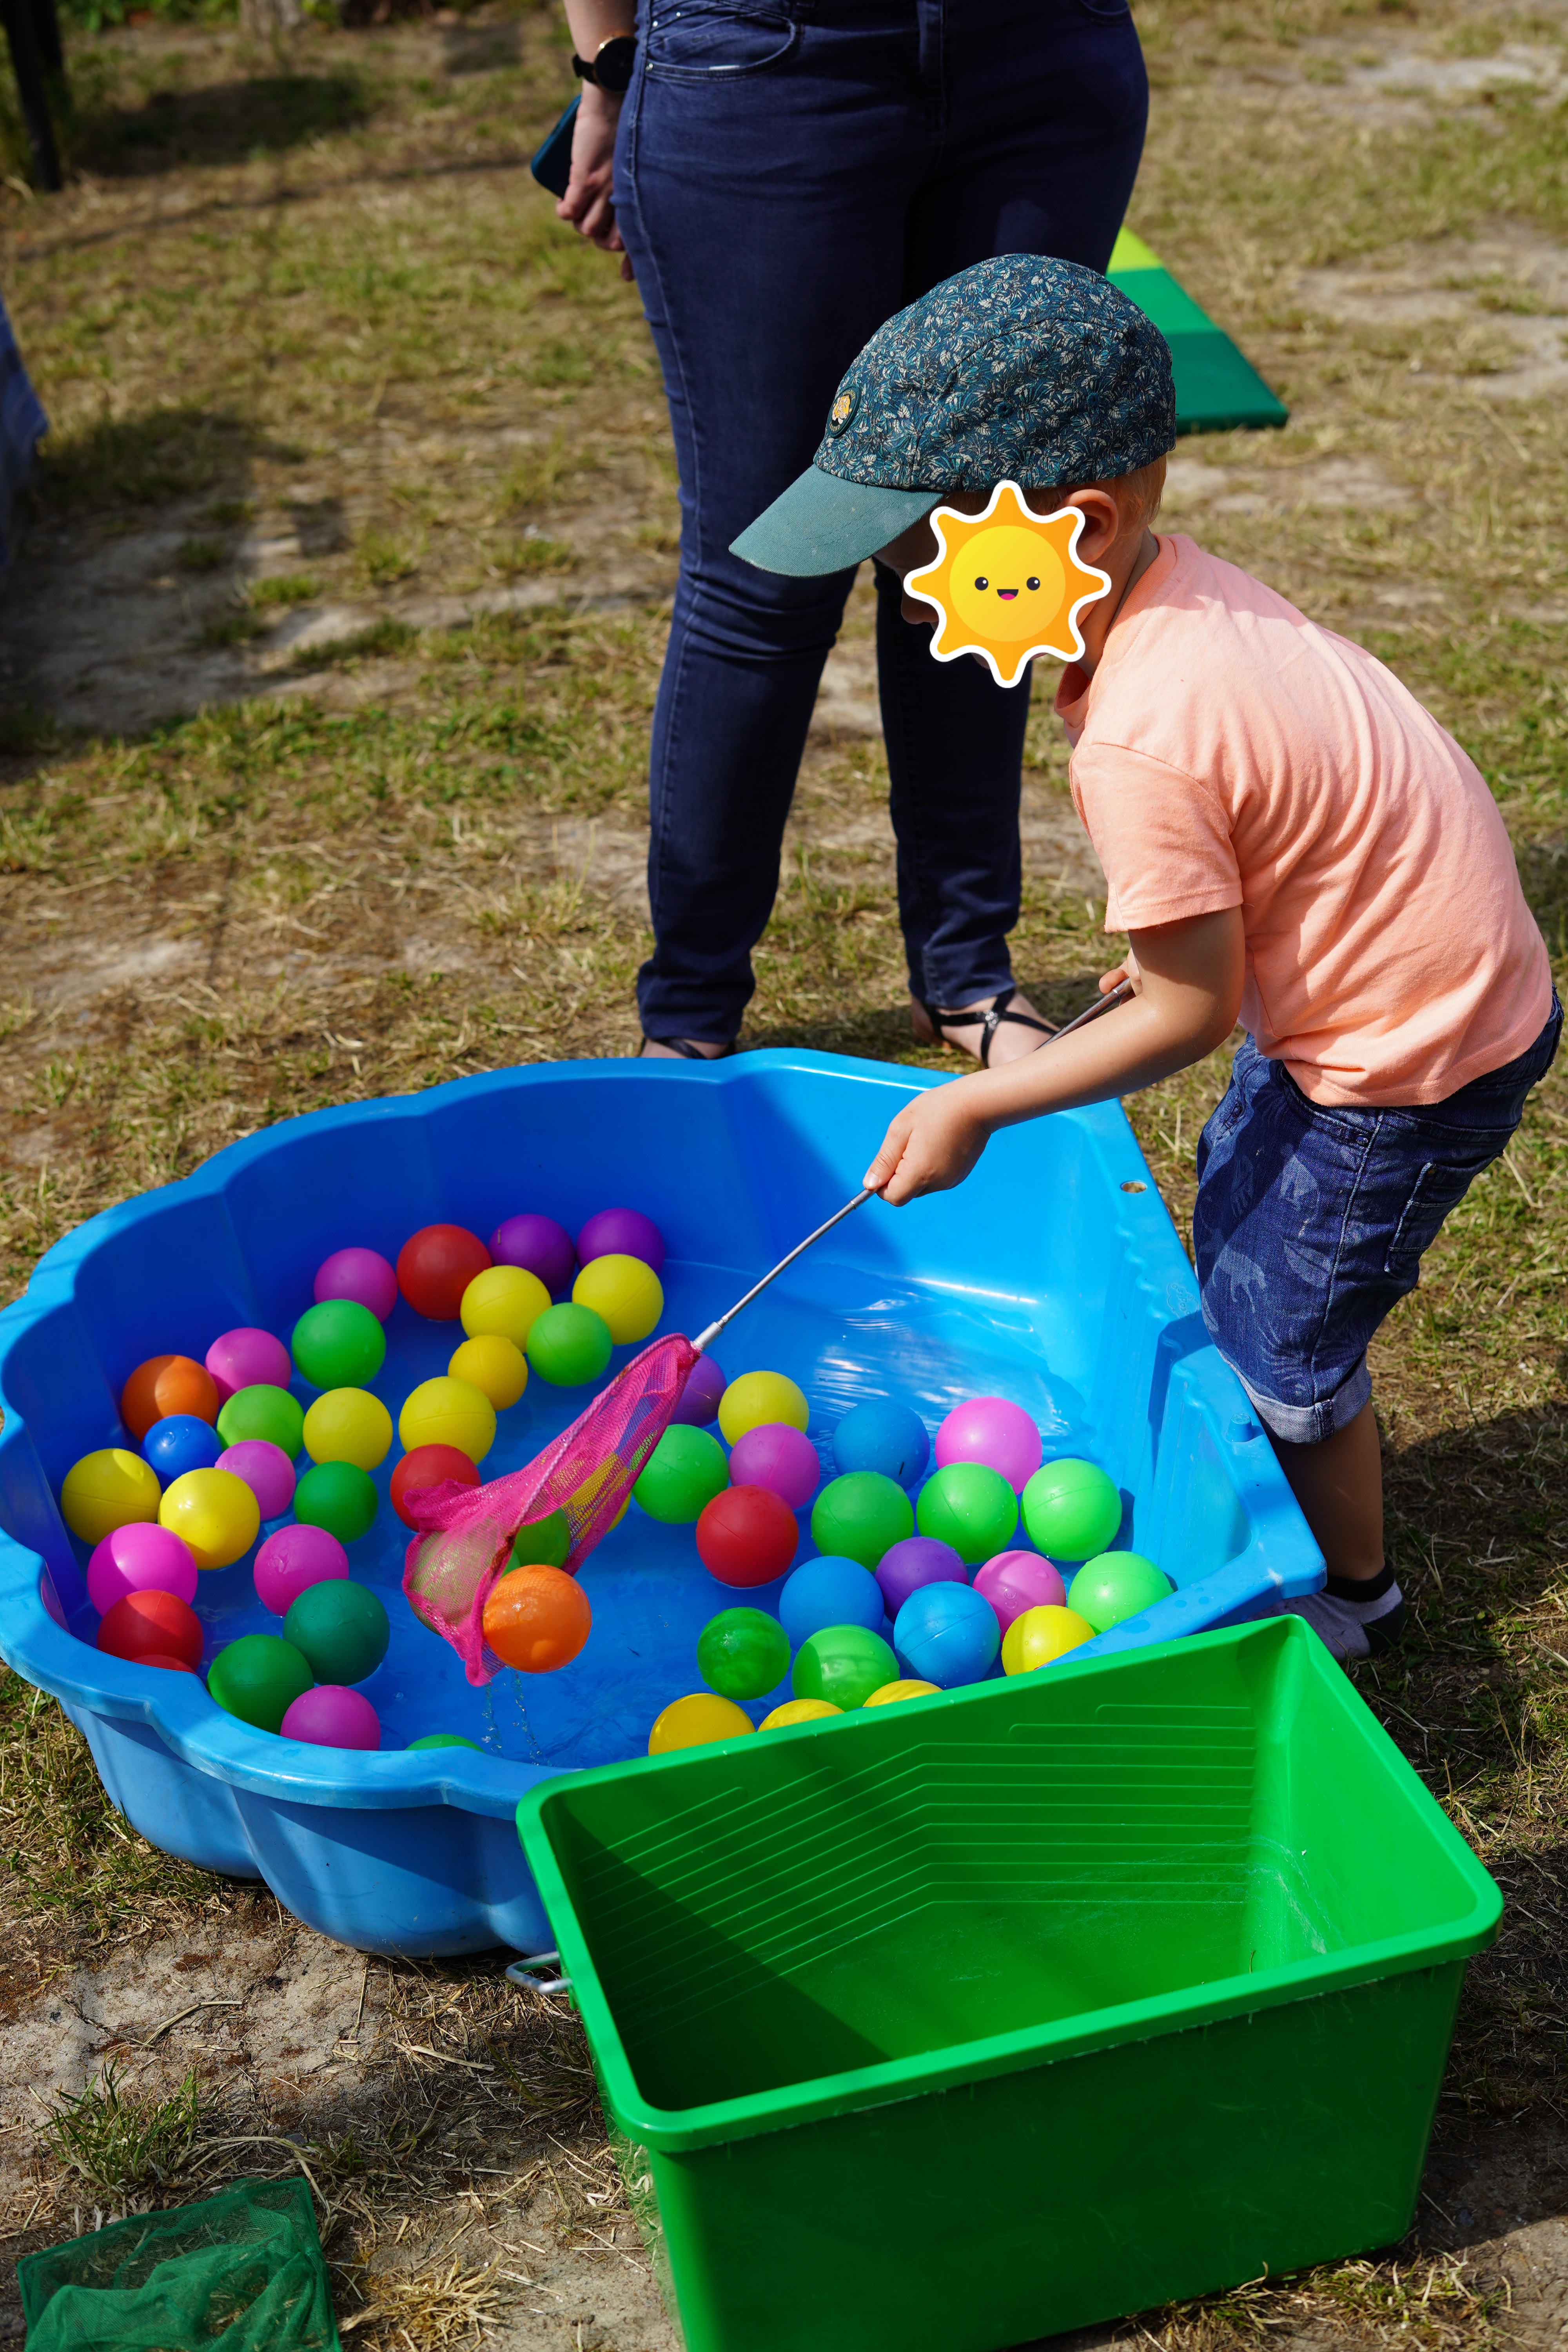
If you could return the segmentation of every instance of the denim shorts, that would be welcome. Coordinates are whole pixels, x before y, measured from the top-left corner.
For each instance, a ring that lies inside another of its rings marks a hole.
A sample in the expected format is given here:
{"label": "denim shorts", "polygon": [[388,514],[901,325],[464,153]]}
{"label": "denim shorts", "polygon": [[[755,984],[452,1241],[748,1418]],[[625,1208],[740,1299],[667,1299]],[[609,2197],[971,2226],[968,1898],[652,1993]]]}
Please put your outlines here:
{"label": "denim shorts", "polygon": [[1311,1103],[1281,1064],[1264,1057],[1248,1036],[1236,1054],[1230,1087],[1199,1138],[1194,1234],[1204,1322],[1221,1354],[1237,1372],[1268,1430],[1286,1442],[1319,1444],[1352,1421],[1371,1396],[1365,1349],[1393,1306],[1419,1282],[1419,1260],[1475,1178],[1502,1153],[1520,1122],[1528,1092],[1552,1065],[1563,1019],[1555,993],[1549,1017],[1536,1042],[1520,1057],[1436,1104],[1358,1109]]}

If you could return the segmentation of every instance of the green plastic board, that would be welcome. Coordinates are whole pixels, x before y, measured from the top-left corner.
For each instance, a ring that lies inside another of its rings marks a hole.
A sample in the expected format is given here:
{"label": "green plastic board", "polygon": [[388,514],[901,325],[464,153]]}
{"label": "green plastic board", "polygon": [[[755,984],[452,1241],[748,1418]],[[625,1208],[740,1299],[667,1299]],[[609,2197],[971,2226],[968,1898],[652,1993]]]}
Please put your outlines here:
{"label": "green plastic board", "polygon": [[1179,434],[1284,425],[1289,413],[1236,346],[1179,284],[1143,241],[1123,229],[1119,235],[1108,274],[1113,283],[1158,326],[1172,350]]}

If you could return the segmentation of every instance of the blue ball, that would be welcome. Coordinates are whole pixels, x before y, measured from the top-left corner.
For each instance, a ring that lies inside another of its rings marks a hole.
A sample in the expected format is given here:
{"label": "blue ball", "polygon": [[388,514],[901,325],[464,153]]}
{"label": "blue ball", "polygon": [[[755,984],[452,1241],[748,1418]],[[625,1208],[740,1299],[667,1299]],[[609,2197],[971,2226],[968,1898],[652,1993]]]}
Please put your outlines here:
{"label": "blue ball", "polygon": [[226,1446],[215,1427],[194,1414],[174,1414],[157,1421],[148,1431],[142,1444],[143,1455],[164,1486],[187,1472],[216,1466]]}
{"label": "blue ball", "polygon": [[911,1410],[891,1400],[873,1400],[855,1407],[838,1423],[831,1443],[835,1463],[840,1475],[872,1470],[892,1478],[906,1488],[912,1487],[923,1474],[930,1454],[930,1441],[925,1426]]}
{"label": "blue ball", "polygon": [[827,1627],[852,1624],[879,1633],[885,1614],[881,1591],[875,1577],[858,1562],[844,1557],[828,1555],[806,1561],[791,1574],[782,1590],[778,1605],[779,1620],[795,1648]]}
{"label": "blue ball", "polygon": [[997,1615],[984,1597],[966,1583],[940,1582],[917,1589],[900,1609],[895,1622],[894,1646],[901,1669],[908,1677],[925,1680],[945,1689],[977,1682],[986,1675],[1000,1653],[1001,1634]]}

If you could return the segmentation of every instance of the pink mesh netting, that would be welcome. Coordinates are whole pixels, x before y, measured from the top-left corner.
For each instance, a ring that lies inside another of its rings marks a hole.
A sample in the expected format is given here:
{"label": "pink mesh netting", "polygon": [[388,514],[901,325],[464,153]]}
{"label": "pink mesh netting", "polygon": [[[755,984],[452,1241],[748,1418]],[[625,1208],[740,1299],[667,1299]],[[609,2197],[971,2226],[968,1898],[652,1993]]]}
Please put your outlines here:
{"label": "pink mesh netting", "polygon": [[407,1547],[403,1588],[417,1617],[458,1649],[471,1684],[484,1685],[502,1664],[483,1638],[484,1602],[505,1566],[518,1528],[560,1509],[567,1515],[572,1541],[566,1566],[574,1571],[616,1518],[668,1423],[699,1356],[688,1339],[677,1333],[657,1340],[624,1368],[615,1381],[529,1465],[475,1489],[449,1483],[409,1494],[405,1504],[420,1530]]}

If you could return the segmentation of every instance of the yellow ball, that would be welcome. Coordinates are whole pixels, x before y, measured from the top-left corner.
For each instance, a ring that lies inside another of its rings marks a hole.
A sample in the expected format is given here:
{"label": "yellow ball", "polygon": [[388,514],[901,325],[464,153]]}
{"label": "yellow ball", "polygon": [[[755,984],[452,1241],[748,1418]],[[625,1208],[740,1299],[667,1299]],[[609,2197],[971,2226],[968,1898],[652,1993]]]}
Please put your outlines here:
{"label": "yellow ball", "polygon": [[797,1385],[784,1375],[761,1370],[741,1375],[724,1389],[717,1414],[723,1437],[731,1446],[752,1429],[767,1424],[786,1423],[805,1433],[810,1417],[807,1400]]}
{"label": "yellow ball", "polygon": [[312,1403],[304,1415],[303,1446],[314,1463],[347,1462],[369,1472],[379,1466],[391,1448],[394,1432],[390,1412],[383,1402],[363,1389],[349,1387],[328,1390]]}
{"label": "yellow ball", "polygon": [[200,1570],[219,1570],[240,1559],[257,1539],[260,1525],[259,1507],[253,1490],[235,1474],[215,1467],[188,1472],[174,1480],[163,1496],[158,1516],[160,1524],[185,1541]]}
{"label": "yellow ball", "polygon": [[468,1380],[442,1375],[426,1381],[416,1388],[405,1401],[398,1419],[398,1434],[405,1452],[426,1444],[441,1444],[456,1447],[478,1465],[490,1450],[496,1434],[495,1411],[488,1397]]}
{"label": "yellow ball", "polygon": [[489,1335],[503,1337],[522,1349],[535,1318],[552,1304],[550,1294],[537,1276],[521,1267],[494,1265],[475,1276],[463,1291],[459,1312],[463,1328],[468,1339]]}
{"label": "yellow ball", "polygon": [[821,1699],[806,1698],[791,1700],[773,1709],[757,1727],[763,1730],[789,1727],[840,1715],[845,1711],[832,1703]]}
{"label": "yellow ball", "polygon": [[1002,1645],[1003,1664],[1006,1675],[1027,1673],[1047,1665],[1074,1648],[1095,1638],[1094,1629],[1079,1614],[1062,1605],[1044,1604],[1022,1612],[1008,1628]]}
{"label": "yellow ball", "polygon": [[646,1339],[652,1333],[663,1311],[664,1293],[658,1276],[642,1261],[626,1255],[612,1254],[594,1259],[578,1273],[573,1287],[573,1301],[597,1313],[608,1326],[614,1342],[623,1345]]}
{"label": "yellow ball", "polygon": [[728,1699],[705,1692],[683,1696],[668,1705],[658,1717],[649,1734],[648,1754],[655,1756],[750,1733],[755,1728],[742,1710]]}
{"label": "yellow ball", "polygon": [[[492,1331],[468,1338],[454,1352],[448,1364],[448,1375],[478,1389],[498,1411],[518,1403],[527,1386],[530,1370],[519,1344],[512,1339]],[[491,1271],[522,1271],[504,1268]]]}
{"label": "yellow ball", "polygon": [[910,1679],[896,1681],[883,1685],[869,1695],[862,1704],[868,1707],[900,1702],[937,1692],[940,1686],[924,1680]]}
{"label": "yellow ball", "polygon": [[69,1529],[84,1541],[95,1545],[119,1528],[135,1522],[152,1522],[158,1518],[161,1487],[155,1473],[141,1456],[122,1447],[98,1449],[79,1460],[66,1475],[60,1494],[61,1513]]}

